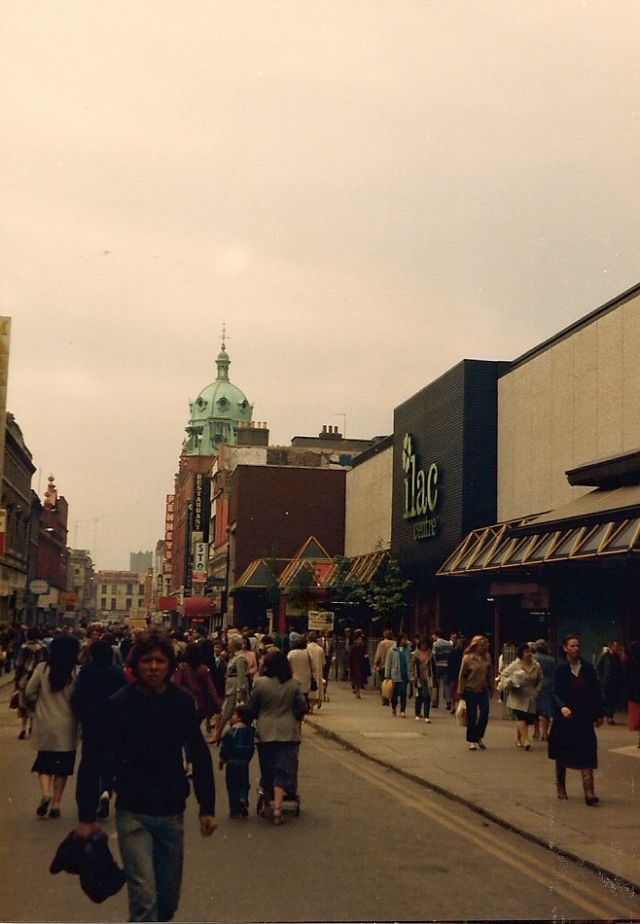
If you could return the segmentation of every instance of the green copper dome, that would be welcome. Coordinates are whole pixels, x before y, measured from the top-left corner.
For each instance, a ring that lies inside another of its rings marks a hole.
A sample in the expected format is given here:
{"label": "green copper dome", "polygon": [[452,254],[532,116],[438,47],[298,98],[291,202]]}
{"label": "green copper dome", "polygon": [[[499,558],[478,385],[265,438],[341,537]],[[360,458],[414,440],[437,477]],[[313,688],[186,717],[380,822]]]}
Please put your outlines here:
{"label": "green copper dome", "polygon": [[196,400],[190,403],[190,420],[186,429],[187,437],[183,444],[183,451],[188,455],[212,456],[217,454],[220,442],[235,445],[237,426],[240,421],[251,422],[253,408],[242,391],[230,382],[228,373],[230,361],[224,342],[216,362],[218,372],[216,380],[201,391]]}

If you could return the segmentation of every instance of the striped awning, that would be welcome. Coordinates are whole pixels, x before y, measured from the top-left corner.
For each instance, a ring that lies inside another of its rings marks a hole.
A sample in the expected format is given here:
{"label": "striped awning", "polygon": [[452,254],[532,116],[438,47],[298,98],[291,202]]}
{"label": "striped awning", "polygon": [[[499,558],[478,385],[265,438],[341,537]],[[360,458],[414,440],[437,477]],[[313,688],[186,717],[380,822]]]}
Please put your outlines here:
{"label": "striped awning", "polygon": [[437,572],[437,576],[450,576],[499,571],[525,567],[530,568],[547,563],[603,560],[608,557],[640,553],[640,512],[630,511],[626,516],[617,511],[604,518],[601,511],[592,519],[583,516],[580,521],[539,520],[536,516],[496,524],[469,532]]}

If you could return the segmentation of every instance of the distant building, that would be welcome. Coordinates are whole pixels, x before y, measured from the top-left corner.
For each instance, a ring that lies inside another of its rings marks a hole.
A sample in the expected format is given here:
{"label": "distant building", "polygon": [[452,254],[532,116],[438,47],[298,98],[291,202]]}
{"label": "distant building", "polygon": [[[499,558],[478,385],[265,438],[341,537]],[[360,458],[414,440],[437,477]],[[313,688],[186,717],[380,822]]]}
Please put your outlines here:
{"label": "distant building", "polygon": [[32,456],[24,441],[22,433],[12,413],[7,413],[4,443],[4,455],[0,515],[4,525],[0,527],[0,622],[11,622],[22,617],[26,599],[31,542],[31,482],[35,467],[32,461]]}
{"label": "distant building", "polygon": [[86,550],[70,549],[68,555],[67,589],[66,608],[67,613],[73,612],[78,619],[90,619],[94,617],[95,611],[94,579],[95,579],[94,567],[90,552]]}
{"label": "distant building", "polygon": [[140,573],[144,573],[153,568],[153,551],[140,551],[130,553],[130,561],[129,570]]}
{"label": "distant building", "polygon": [[96,615],[98,619],[104,619],[123,620],[132,615],[132,610],[141,610],[146,609],[150,583],[147,587],[147,574],[131,571],[96,571],[95,586]]}
{"label": "distant building", "polygon": [[48,584],[48,591],[38,596],[37,604],[39,621],[49,624],[56,624],[66,607],[67,573],[67,541],[68,505],[66,499],[58,493],[53,474],[49,478],[40,515],[37,556],[36,578]]}

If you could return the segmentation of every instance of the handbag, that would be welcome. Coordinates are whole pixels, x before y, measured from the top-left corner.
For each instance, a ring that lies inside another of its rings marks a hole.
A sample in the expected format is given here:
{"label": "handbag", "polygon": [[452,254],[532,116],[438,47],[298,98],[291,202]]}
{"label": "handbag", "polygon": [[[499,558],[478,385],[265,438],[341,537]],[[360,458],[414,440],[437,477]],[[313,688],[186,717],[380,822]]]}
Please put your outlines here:
{"label": "handbag", "polygon": [[393,680],[390,678],[385,678],[381,683],[381,697],[384,699],[391,699],[393,692]]}
{"label": "handbag", "polygon": [[460,699],[456,707],[455,714],[456,720],[458,724],[462,727],[467,727],[467,710],[466,703],[464,699]]}
{"label": "handbag", "polygon": [[19,691],[15,690],[10,699],[9,704],[9,709],[17,710],[19,705]]}

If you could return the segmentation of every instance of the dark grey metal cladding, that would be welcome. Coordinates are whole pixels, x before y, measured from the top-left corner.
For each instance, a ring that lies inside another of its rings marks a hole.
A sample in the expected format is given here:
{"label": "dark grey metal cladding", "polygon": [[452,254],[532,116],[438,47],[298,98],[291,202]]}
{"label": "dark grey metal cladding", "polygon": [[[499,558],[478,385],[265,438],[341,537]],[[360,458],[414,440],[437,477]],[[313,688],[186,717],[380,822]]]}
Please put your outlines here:
{"label": "dark grey metal cladding", "polygon": [[[507,363],[465,359],[394,410],[393,498],[392,503],[392,553],[399,561],[406,574],[423,579],[430,577],[467,531],[475,527],[495,522],[497,491],[497,379],[508,367]],[[404,434],[412,434],[418,469],[427,470],[433,462],[438,466],[438,504],[432,516],[437,516],[437,534],[420,540],[414,537],[414,526],[420,517],[408,520],[403,516],[405,497],[405,477],[402,463]]]}

